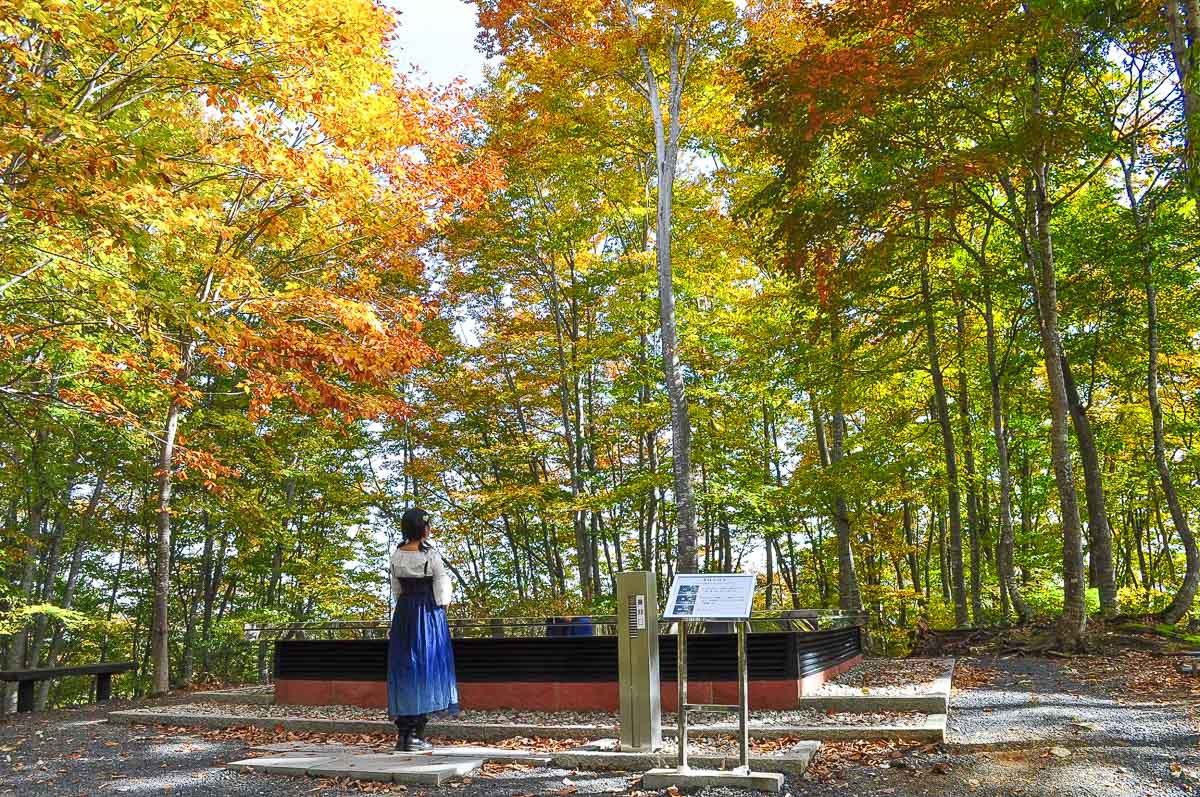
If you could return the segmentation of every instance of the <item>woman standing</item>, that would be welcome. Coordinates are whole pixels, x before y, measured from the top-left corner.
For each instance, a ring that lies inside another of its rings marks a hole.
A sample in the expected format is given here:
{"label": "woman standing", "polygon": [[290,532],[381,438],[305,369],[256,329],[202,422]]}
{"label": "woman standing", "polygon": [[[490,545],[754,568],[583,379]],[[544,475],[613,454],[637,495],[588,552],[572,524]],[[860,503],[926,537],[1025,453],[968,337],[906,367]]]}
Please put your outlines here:
{"label": "woman standing", "polygon": [[395,606],[389,638],[388,683],[389,713],[398,728],[397,750],[408,752],[430,750],[433,746],[423,739],[428,714],[445,711],[458,713],[458,700],[454,660],[445,610],[452,598],[452,585],[441,557],[428,541],[430,534],[429,513],[412,507],[401,518],[403,541],[390,559],[391,585]]}

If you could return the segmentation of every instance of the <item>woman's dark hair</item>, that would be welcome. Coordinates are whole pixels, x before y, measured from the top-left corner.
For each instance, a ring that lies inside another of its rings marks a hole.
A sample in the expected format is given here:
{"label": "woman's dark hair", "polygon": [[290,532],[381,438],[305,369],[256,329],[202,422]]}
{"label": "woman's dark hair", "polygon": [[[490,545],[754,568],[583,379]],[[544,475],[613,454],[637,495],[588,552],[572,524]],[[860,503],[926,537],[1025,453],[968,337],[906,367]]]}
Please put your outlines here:
{"label": "woman's dark hair", "polygon": [[[401,529],[404,544],[423,540],[430,525],[430,514],[422,509],[413,507],[404,512],[401,518]],[[422,542],[422,551],[426,546]]]}

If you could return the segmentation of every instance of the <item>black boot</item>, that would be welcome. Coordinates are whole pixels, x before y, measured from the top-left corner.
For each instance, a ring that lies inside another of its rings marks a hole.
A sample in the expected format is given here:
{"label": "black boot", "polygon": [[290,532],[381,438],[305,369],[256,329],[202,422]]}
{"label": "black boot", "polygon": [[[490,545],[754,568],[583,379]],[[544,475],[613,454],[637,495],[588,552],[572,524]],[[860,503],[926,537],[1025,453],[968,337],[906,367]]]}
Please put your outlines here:
{"label": "black boot", "polygon": [[410,717],[399,717],[394,720],[398,732],[395,750],[403,752],[410,752],[413,733],[413,724]]}
{"label": "black boot", "polygon": [[415,752],[433,750],[433,745],[424,739],[425,733],[425,728],[429,718],[425,714],[417,718],[413,728],[413,735],[410,744],[410,751]]}

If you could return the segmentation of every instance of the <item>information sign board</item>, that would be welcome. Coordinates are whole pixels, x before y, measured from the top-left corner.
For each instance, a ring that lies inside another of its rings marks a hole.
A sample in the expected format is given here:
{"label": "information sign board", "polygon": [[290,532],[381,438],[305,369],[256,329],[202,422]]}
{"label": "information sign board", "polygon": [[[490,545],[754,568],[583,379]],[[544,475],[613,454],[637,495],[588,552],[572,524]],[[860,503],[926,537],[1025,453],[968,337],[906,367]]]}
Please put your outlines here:
{"label": "information sign board", "polygon": [[678,574],[673,581],[663,619],[686,620],[731,620],[748,619],[751,613],[756,577],[752,574]]}

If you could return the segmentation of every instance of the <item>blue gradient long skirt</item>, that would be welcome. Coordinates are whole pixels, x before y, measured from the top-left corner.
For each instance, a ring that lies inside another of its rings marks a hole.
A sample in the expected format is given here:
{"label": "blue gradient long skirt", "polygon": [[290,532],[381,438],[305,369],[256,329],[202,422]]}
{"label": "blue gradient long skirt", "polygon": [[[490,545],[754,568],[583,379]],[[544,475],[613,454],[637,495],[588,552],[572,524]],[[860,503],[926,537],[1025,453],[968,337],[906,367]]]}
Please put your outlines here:
{"label": "blue gradient long skirt", "polygon": [[441,712],[457,713],[459,709],[454,657],[445,611],[435,605],[431,592],[419,592],[400,596],[393,614],[389,638],[388,683],[389,714],[392,719]]}

